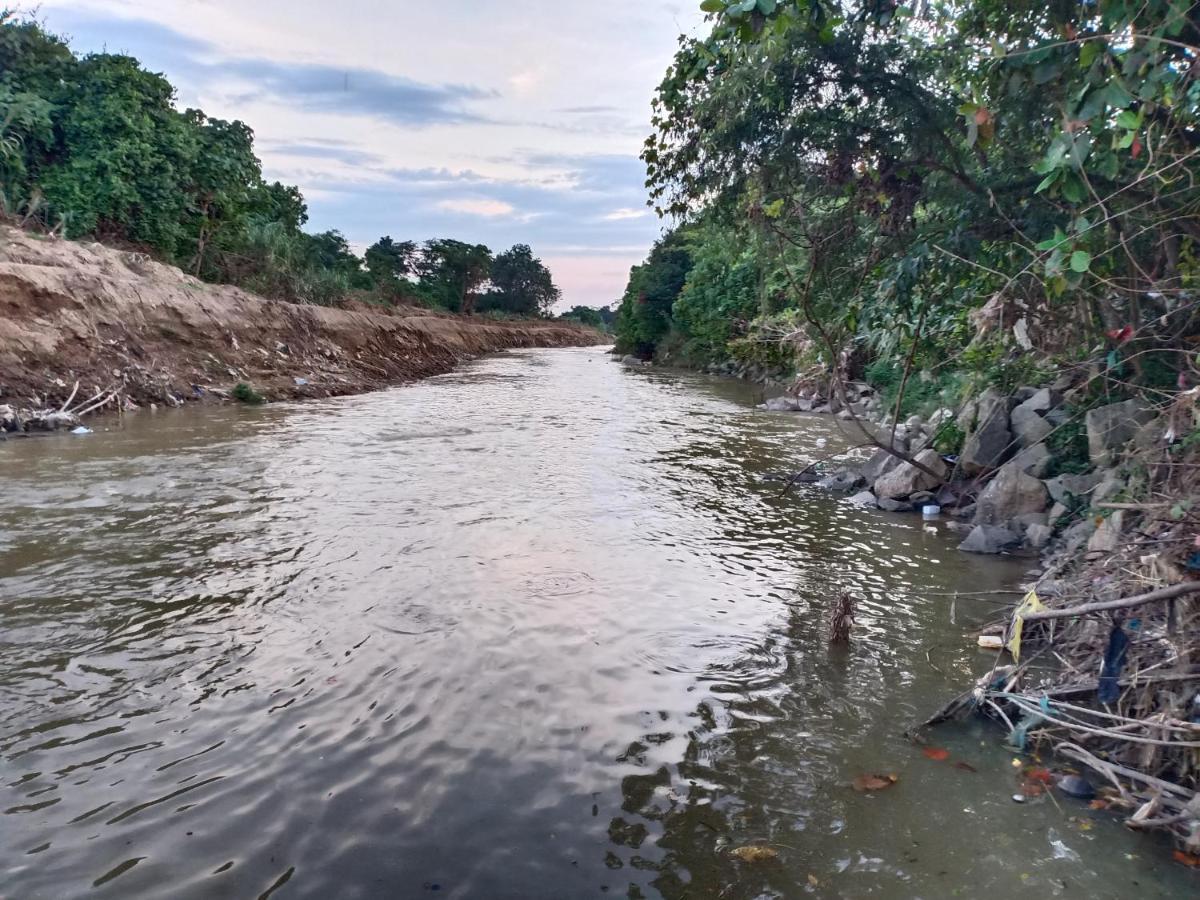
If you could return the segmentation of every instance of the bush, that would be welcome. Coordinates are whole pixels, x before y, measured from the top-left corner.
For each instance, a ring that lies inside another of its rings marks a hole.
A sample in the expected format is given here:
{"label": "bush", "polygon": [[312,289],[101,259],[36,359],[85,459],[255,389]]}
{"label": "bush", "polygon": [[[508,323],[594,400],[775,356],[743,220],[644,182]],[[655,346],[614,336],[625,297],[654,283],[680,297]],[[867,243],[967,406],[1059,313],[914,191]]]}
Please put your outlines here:
{"label": "bush", "polygon": [[247,382],[239,382],[234,387],[232,393],[233,398],[243,403],[254,405],[265,403],[265,398],[251,387]]}

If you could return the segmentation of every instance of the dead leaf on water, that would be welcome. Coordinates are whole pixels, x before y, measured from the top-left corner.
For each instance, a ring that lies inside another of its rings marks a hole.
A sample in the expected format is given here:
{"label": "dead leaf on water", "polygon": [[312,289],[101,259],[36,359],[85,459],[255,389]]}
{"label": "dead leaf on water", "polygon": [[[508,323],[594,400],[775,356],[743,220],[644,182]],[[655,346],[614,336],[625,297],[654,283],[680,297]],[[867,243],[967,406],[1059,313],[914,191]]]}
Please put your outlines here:
{"label": "dead leaf on water", "polygon": [[922,748],[922,751],[927,758],[936,761],[943,761],[949,758],[950,754],[948,750],[941,748],[927,746]]}
{"label": "dead leaf on water", "polygon": [[954,767],[961,770],[971,773],[977,773],[978,770],[970,764],[963,761],[958,761],[954,763]]}
{"label": "dead leaf on water", "polygon": [[892,786],[898,781],[898,776],[894,774],[881,775],[877,774],[864,774],[856,777],[852,783],[853,788],[860,792],[873,792],[883,790]]}
{"label": "dead leaf on water", "polygon": [[1177,862],[1193,868],[1200,868],[1200,856],[1193,855],[1181,850],[1175,850],[1173,853],[1173,859]]}
{"label": "dead leaf on water", "polygon": [[733,849],[730,853],[734,856],[744,862],[755,863],[773,860],[778,857],[778,852],[772,848],[766,846],[754,845],[749,845]]}

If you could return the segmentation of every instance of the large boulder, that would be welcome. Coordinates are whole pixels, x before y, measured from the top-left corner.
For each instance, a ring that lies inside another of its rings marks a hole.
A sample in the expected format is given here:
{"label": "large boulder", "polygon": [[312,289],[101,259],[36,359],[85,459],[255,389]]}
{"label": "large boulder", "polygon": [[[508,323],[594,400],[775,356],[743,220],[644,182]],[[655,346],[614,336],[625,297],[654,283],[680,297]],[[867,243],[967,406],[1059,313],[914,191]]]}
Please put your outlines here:
{"label": "large boulder", "polygon": [[878,505],[874,494],[868,490],[864,490],[850,497],[847,501],[852,505],[865,508],[877,508]]}
{"label": "large boulder", "polygon": [[769,411],[794,412],[800,411],[801,407],[799,401],[795,398],[786,395],[769,399],[760,407]]}
{"label": "large boulder", "polygon": [[900,458],[884,449],[880,449],[862,467],[861,472],[867,483],[873,484],[881,477],[899,466],[903,462]]}
{"label": "large boulder", "polygon": [[885,474],[875,482],[875,493],[879,498],[894,499],[906,498],[915,493],[935,489],[947,478],[948,470],[940,455],[933,450],[924,450],[915,457],[915,461],[935,473],[937,478],[910,463],[905,462]]}
{"label": "large boulder", "polygon": [[974,522],[978,525],[1006,525],[1019,516],[1044,512],[1049,504],[1049,496],[1042,482],[1022,471],[1017,464],[1004,465],[979,497]]}
{"label": "large boulder", "polygon": [[1013,409],[1010,417],[1012,430],[1021,447],[1028,448],[1044,440],[1054,429],[1054,425],[1042,416],[1049,411],[1049,390],[1037,393]]}
{"label": "large boulder", "polygon": [[959,466],[965,475],[974,476],[998,467],[1010,457],[1014,442],[1011,430],[1007,399],[989,388],[974,403],[975,416],[959,458]]}
{"label": "large boulder", "polygon": [[1084,497],[1096,488],[1103,476],[1098,471],[1086,474],[1066,474],[1057,476],[1044,482],[1046,488],[1055,502],[1070,506],[1070,497]]}
{"label": "large boulder", "polygon": [[1042,478],[1048,470],[1053,460],[1052,455],[1044,443],[1037,443],[1022,449],[1007,465],[1014,465],[1022,471],[1036,478]]}
{"label": "large boulder", "polygon": [[1112,466],[1117,460],[1121,451],[1137,434],[1140,428],[1152,419],[1154,414],[1135,400],[1129,400],[1088,410],[1085,420],[1091,463],[1098,467]]}
{"label": "large boulder", "polygon": [[984,525],[977,525],[971,531],[967,538],[960,544],[958,549],[962,551],[981,554],[998,554],[1020,543],[1020,537],[1015,533],[1003,527]]}

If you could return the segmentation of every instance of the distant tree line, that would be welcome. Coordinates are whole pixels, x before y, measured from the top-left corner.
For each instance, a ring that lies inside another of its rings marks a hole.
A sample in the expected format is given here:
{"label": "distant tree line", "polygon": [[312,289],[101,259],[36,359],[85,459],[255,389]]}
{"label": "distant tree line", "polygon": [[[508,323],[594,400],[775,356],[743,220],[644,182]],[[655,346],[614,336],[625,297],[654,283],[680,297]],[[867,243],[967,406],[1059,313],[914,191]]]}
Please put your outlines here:
{"label": "distant tree line", "polygon": [[547,268],[524,243],[496,255],[486,246],[446,238],[417,242],[382,237],[359,258],[339,231],[307,233],[307,206],[298,187],[264,180],[251,129],[244,123],[211,118],[198,109],[176,110],[174,88],[163,76],[146,71],[132,56],[105,53],[76,56],[65,42],[32,21],[0,9],[0,216],[28,227],[40,227],[73,238],[90,237],[120,246],[136,247],[208,281],[233,283],[272,298],[329,305],[352,295],[384,303],[415,303],[464,313],[491,312],[520,316],[547,315],[562,296]]}

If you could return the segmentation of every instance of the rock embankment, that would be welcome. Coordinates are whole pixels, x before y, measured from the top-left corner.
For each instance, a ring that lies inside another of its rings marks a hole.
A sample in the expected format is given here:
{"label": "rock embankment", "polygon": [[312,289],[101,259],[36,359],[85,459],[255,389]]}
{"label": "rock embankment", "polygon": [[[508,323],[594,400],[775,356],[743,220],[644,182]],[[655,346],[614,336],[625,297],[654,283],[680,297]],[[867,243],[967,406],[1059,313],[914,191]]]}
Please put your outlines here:
{"label": "rock embankment", "polygon": [[[941,408],[926,419],[916,415],[896,425],[870,420],[883,410],[866,386],[851,385],[851,410],[837,411],[852,433],[880,447],[864,464],[836,472],[816,482],[827,489],[852,492],[855,505],[894,511],[920,510],[925,505],[937,506],[952,519],[950,527],[964,533],[960,550],[993,554],[1017,549],[1044,550],[1057,535],[1066,551],[1105,552],[1119,539],[1120,514],[1111,503],[1126,491],[1129,474],[1126,463],[1131,454],[1152,450],[1170,440],[1171,430],[1166,420],[1138,400],[1125,400],[1071,413],[1065,392],[1051,387],[1024,387],[1007,396],[989,388],[957,412]],[[1063,428],[1081,429],[1086,436],[1087,453],[1068,460],[1052,447],[1051,438]],[[830,401],[817,397],[787,396],[768,401],[764,409],[831,412]],[[958,454],[939,452],[948,431],[961,442]]]}
{"label": "rock embankment", "polygon": [[111,396],[110,408],[227,399],[237,384],[244,382],[269,399],[323,397],[363,392],[448,371],[464,359],[509,348],[591,345],[605,340],[597,331],[558,322],[503,322],[443,315],[416,308],[330,308],[270,301],[234,287],[208,284],[144,256],[94,244],[48,239],[0,226],[0,406],[51,413],[63,407],[74,392],[73,403]]}

